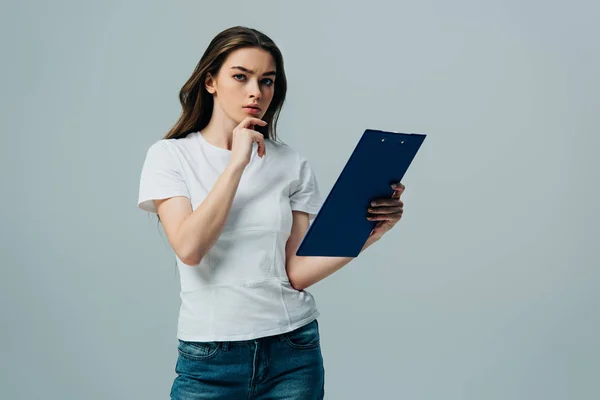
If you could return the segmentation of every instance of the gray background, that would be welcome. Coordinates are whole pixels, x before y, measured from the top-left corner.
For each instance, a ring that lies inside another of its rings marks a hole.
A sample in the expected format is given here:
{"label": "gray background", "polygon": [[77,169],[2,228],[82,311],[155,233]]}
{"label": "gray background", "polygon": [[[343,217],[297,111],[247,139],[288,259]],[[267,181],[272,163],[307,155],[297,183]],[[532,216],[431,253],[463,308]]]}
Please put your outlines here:
{"label": "gray background", "polygon": [[323,194],[327,194],[365,127],[429,134],[405,179],[405,216],[395,229],[345,268],[311,288],[319,307],[328,399],[594,399],[600,398],[599,236],[598,191],[600,165],[597,161],[599,94],[598,7],[590,2],[507,1],[489,2],[458,0],[452,2],[332,1],[317,2],[85,1],[3,1],[0,25],[2,48],[2,143],[0,147],[1,206],[0,397],[10,399],[166,399],[174,376],[179,283],[172,252],[156,221],[136,208],[139,175],[146,149],[174,124],[181,111],[177,96],[213,35],[237,23],[257,28],[273,38],[283,52],[290,86],[280,125],[280,138],[304,154],[314,166]]}

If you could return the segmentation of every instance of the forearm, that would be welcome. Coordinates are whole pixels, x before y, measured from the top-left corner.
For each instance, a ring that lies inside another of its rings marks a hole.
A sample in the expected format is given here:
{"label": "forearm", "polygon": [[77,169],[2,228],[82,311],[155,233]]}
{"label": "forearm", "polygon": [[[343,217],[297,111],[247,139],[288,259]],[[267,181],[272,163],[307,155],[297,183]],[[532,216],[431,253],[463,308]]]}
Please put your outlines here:
{"label": "forearm", "polygon": [[230,165],[223,172],[207,196],[191,215],[185,219],[177,233],[177,240],[180,253],[184,255],[186,264],[197,265],[214,244],[222,233],[241,179],[244,168]]}
{"label": "forearm", "polygon": [[[340,269],[346,265],[351,261],[355,259],[354,257],[325,257],[299,256],[293,255],[287,262],[287,271],[290,282],[295,289],[299,290],[303,290],[327,277]],[[361,250],[360,254],[379,239],[369,238]]]}

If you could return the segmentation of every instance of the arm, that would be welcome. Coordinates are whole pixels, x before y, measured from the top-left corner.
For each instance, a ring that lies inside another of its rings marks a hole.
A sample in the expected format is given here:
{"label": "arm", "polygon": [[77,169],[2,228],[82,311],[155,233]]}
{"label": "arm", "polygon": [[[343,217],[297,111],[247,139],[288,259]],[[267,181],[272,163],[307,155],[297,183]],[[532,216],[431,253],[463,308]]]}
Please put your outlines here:
{"label": "arm", "polygon": [[203,202],[192,213],[192,207],[189,198],[179,196],[166,199],[154,200],[161,221],[170,244],[179,258],[187,265],[198,265],[203,257],[214,244],[222,232],[229,214],[233,200],[237,191],[244,167],[230,164],[223,172]]}
{"label": "arm", "polygon": [[[286,244],[286,271],[292,286],[297,290],[302,290],[327,277],[340,269],[354,259],[353,257],[310,257],[296,256],[295,254],[309,226],[309,218],[307,212],[297,211],[293,211],[293,223],[291,233]],[[362,249],[361,253],[372,244],[379,239],[371,235]]]}

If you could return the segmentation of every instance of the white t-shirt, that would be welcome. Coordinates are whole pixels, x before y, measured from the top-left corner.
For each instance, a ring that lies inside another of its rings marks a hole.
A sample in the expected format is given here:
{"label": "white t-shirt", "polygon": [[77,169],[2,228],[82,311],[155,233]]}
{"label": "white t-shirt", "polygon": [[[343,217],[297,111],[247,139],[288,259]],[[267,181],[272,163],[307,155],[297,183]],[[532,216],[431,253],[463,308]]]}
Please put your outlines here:
{"label": "white t-shirt", "polygon": [[[306,211],[312,220],[323,203],[314,173],[306,159],[290,147],[270,140],[265,140],[266,157],[258,158],[254,142],[251,159],[244,171],[222,234],[197,266],[186,265],[176,256],[180,276],[181,296],[177,337],[182,340],[195,341],[225,341],[246,340],[288,332],[306,324],[317,318],[319,314],[313,296],[305,290],[298,291],[291,286],[285,270],[285,247],[292,228],[292,210]],[[149,147],[141,173],[138,206],[142,210],[153,213],[157,212],[152,200],[180,196],[189,198],[194,210],[202,203],[229,162],[232,151],[209,144],[199,132],[193,132],[184,138],[159,140]]]}

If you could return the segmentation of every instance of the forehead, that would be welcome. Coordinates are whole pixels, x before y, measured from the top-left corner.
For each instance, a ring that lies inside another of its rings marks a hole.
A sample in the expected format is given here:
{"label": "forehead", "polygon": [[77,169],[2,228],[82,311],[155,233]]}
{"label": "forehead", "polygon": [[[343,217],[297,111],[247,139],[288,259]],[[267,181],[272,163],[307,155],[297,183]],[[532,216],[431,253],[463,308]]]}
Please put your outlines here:
{"label": "forehead", "polygon": [[275,62],[271,54],[266,50],[258,48],[241,48],[230,53],[226,59],[223,65],[226,69],[228,69],[234,66],[241,66],[253,71],[260,73],[275,70]]}

